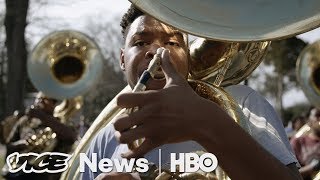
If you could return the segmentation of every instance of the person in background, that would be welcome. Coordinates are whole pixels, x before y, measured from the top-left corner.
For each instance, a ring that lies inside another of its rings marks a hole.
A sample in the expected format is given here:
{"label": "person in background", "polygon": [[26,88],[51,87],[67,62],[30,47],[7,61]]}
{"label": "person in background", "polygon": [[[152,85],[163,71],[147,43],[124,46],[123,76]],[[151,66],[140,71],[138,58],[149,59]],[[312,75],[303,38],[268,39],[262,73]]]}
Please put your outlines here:
{"label": "person in background", "polygon": [[286,132],[289,139],[290,141],[291,139],[302,126],[306,123],[306,119],[308,119],[308,117],[305,117],[301,115],[295,117],[290,121],[289,122],[286,128],[285,129]]}
{"label": "person in background", "polygon": [[[25,153],[32,152],[40,154],[43,152],[51,151],[68,153],[72,147],[77,138],[77,133],[75,128],[61,123],[59,118],[53,116],[54,110],[57,105],[57,100],[52,98],[46,97],[43,93],[39,92],[32,106],[23,113],[14,113],[14,115],[7,118],[0,123],[0,142],[6,145],[7,152],[7,156],[14,152]],[[20,171],[16,173],[10,173],[6,164],[2,170],[2,174],[7,180],[32,179],[47,179],[51,180],[55,179],[59,179],[60,174],[36,173],[24,173]],[[10,166],[20,166],[20,164],[13,164]],[[32,166],[31,164],[27,164],[27,167]]]}
{"label": "person in background", "polygon": [[297,137],[293,137],[291,140],[291,146],[292,146],[296,156],[298,160],[302,167],[298,170],[302,175],[304,179],[309,180],[307,179],[312,179],[313,176],[320,171],[320,116],[320,109],[318,108],[314,108],[310,111],[308,120],[309,119],[310,132],[302,135],[303,136]]}

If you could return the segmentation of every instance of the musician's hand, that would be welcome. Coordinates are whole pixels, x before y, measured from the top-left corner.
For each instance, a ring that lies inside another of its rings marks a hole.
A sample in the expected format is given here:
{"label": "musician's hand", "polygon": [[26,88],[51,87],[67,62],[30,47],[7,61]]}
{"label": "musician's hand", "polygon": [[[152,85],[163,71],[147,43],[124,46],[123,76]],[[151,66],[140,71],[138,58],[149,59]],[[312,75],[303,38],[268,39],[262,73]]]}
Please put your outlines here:
{"label": "musician's hand", "polygon": [[[116,120],[114,124],[116,131],[115,135],[119,142],[124,143],[130,143],[137,139],[145,138],[145,140],[141,146],[135,150],[123,155],[128,158],[141,156],[154,148],[164,144],[184,141],[189,140],[196,140],[209,131],[213,131],[212,126],[213,119],[208,117],[209,114],[215,114],[216,119],[225,119],[226,113],[216,104],[197,95],[189,85],[187,81],[177,73],[170,61],[170,57],[169,53],[166,49],[162,54],[162,68],[166,77],[166,84],[164,88],[160,90],[152,90],[141,92],[124,94],[119,96],[117,102],[120,107],[125,108],[139,107],[139,110],[128,115],[123,115]],[[138,126],[133,129],[129,129],[136,125]]]}
{"label": "musician's hand", "polygon": [[11,143],[6,146],[8,146],[7,149],[9,149],[11,153],[12,152],[18,152],[24,150],[28,147],[28,144],[26,140],[22,139],[23,140],[19,140]]}
{"label": "musician's hand", "polygon": [[102,173],[98,175],[95,179],[96,180],[140,180],[140,178],[138,174],[136,173],[131,173],[133,174],[127,173],[122,173],[112,172],[110,173]]}
{"label": "musician's hand", "polygon": [[29,116],[28,117],[32,118],[36,118],[42,120],[48,119],[48,116],[51,116],[49,115],[44,111],[41,109],[36,108],[32,107],[25,113]]}
{"label": "musician's hand", "polygon": [[58,102],[54,99],[46,97],[40,97],[35,100],[34,105],[31,106],[31,109],[39,109],[43,111],[48,114],[53,114],[54,109],[56,105],[56,102]]}
{"label": "musician's hand", "polygon": [[77,138],[77,134],[74,131],[73,127],[67,125],[60,122],[59,119],[41,109],[33,109],[31,108],[28,113],[28,116],[31,118],[36,118],[40,120],[43,124],[44,125],[50,127],[56,134],[57,132],[57,137],[60,138],[61,136],[62,141],[67,142],[73,144]]}

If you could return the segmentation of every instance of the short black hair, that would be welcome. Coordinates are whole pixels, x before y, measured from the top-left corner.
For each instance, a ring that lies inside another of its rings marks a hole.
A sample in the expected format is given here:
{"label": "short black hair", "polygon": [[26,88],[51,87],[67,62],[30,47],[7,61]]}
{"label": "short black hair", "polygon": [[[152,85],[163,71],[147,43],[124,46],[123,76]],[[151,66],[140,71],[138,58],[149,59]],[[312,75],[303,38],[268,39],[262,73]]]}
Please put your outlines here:
{"label": "short black hair", "polygon": [[122,28],[121,32],[123,36],[124,40],[126,37],[128,28],[132,23],[135,19],[142,15],[144,15],[144,13],[132,4],[131,5],[130,7],[127,11],[123,16],[120,23],[121,28]]}
{"label": "short black hair", "polygon": [[297,115],[299,116],[295,116],[292,120],[292,123],[294,123],[298,121],[305,121],[305,119],[306,117],[301,115]]}

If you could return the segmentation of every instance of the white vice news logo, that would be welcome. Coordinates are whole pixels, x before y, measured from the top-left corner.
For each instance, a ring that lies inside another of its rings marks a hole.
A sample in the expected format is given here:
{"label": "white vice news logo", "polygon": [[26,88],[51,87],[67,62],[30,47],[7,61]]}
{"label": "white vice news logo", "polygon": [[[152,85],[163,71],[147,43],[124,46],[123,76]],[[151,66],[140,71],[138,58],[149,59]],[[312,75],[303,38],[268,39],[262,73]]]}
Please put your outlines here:
{"label": "white vice news logo", "polygon": [[[7,157],[6,162],[9,168],[9,173],[16,173],[22,171],[25,173],[45,173],[43,172],[52,173],[57,173],[64,172],[69,166],[68,162],[72,155],[56,152],[45,152],[41,154],[33,153],[18,153],[16,152],[11,154]],[[143,173],[149,171],[148,160],[144,158],[133,159],[116,159],[112,160],[107,158],[103,158],[98,163],[97,153],[92,153],[90,160],[85,153],[80,153],[79,170],[81,172],[85,172],[85,165],[93,172],[97,172],[98,168],[102,172],[109,172],[113,171],[120,172],[133,172],[133,170]],[[216,156],[211,153],[205,153],[201,155],[194,153],[180,153],[178,158],[176,153],[170,153],[170,172],[185,172],[190,173],[198,171],[200,169],[205,172],[211,172],[215,170],[218,164]],[[161,162],[161,150],[159,150],[159,162]],[[17,164],[17,167],[12,167],[12,164]],[[161,168],[161,164],[157,166]]]}
{"label": "white vice news logo", "polygon": [[[108,173],[112,171],[119,172],[133,172],[134,169],[141,173],[147,172],[149,169],[148,163],[149,163],[147,159],[143,158],[134,159],[116,159],[112,160],[108,158],[103,158],[98,163],[97,154],[92,152],[91,161],[85,153],[80,153],[80,161],[79,168],[80,172],[85,172],[85,165],[93,172],[97,172],[98,168],[102,172]],[[217,160],[216,156],[211,153],[204,153],[201,155],[194,153],[178,153],[179,155],[178,157],[176,153],[170,153],[170,172],[183,172],[190,173],[197,172],[199,169],[205,172],[211,172],[215,170],[218,164],[218,160]],[[161,156],[159,156],[159,162],[161,162]],[[157,166],[161,168],[161,163]]]}
{"label": "white vice news logo", "polygon": [[63,153],[55,152],[45,152],[41,154],[31,152],[29,153],[24,153],[18,154],[20,153],[16,152],[11,154],[6,158],[6,163],[8,167],[9,172],[12,173],[16,173],[20,171],[22,171],[25,173],[46,173],[44,172],[51,173],[57,173],[64,172],[68,167],[68,162],[71,157],[71,155]]}

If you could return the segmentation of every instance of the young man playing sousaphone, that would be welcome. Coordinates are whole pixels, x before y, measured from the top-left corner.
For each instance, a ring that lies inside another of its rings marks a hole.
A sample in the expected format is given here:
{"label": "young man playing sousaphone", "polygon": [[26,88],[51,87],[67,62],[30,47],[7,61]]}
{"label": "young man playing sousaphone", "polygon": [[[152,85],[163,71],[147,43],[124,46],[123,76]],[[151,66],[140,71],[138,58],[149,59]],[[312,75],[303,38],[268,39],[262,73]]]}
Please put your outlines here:
{"label": "young man playing sousaphone", "polygon": [[[170,27],[143,13],[132,6],[123,17],[121,24],[125,41],[120,57],[120,65],[126,76],[129,85],[134,88],[142,74],[159,48],[165,48],[161,55],[161,65],[163,73],[148,81],[146,85],[146,92],[126,93],[119,96],[116,103],[123,108],[129,108],[140,107],[137,111],[117,117],[113,124],[108,125],[102,129],[92,143],[87,154],[90,160],[93,153],[97,153],[98,161],[103,158],[118,159],[124,158],[145,157],[150,162],[158,164],[158,149],[162,150],[162,163],[166,163],[170,153],[190,152],[201,149],[214,154],[218,158],[218,163],[232,179],[240,180],[247,179],[255,180],[259,179],[278,180],[301,179],[296,166],[297,161],[289,145],[282,123],[269,103],[255,91],[245,86],[237,85],[231,86],[225,89],[241,107],[249,123],[251,136],[244,131],[219,105],[201,97],[191,88],[186,79],[189,71],[189,51],[184,39],[184,34],[174,28]],[[140,179],[139,175],[135,173],[103,173],[99,172],[94,173],[87,167],[82,175],[82,179]],[[129,150],[127,145],[140,138],[144,138],[144,142],[137,148]]]}

